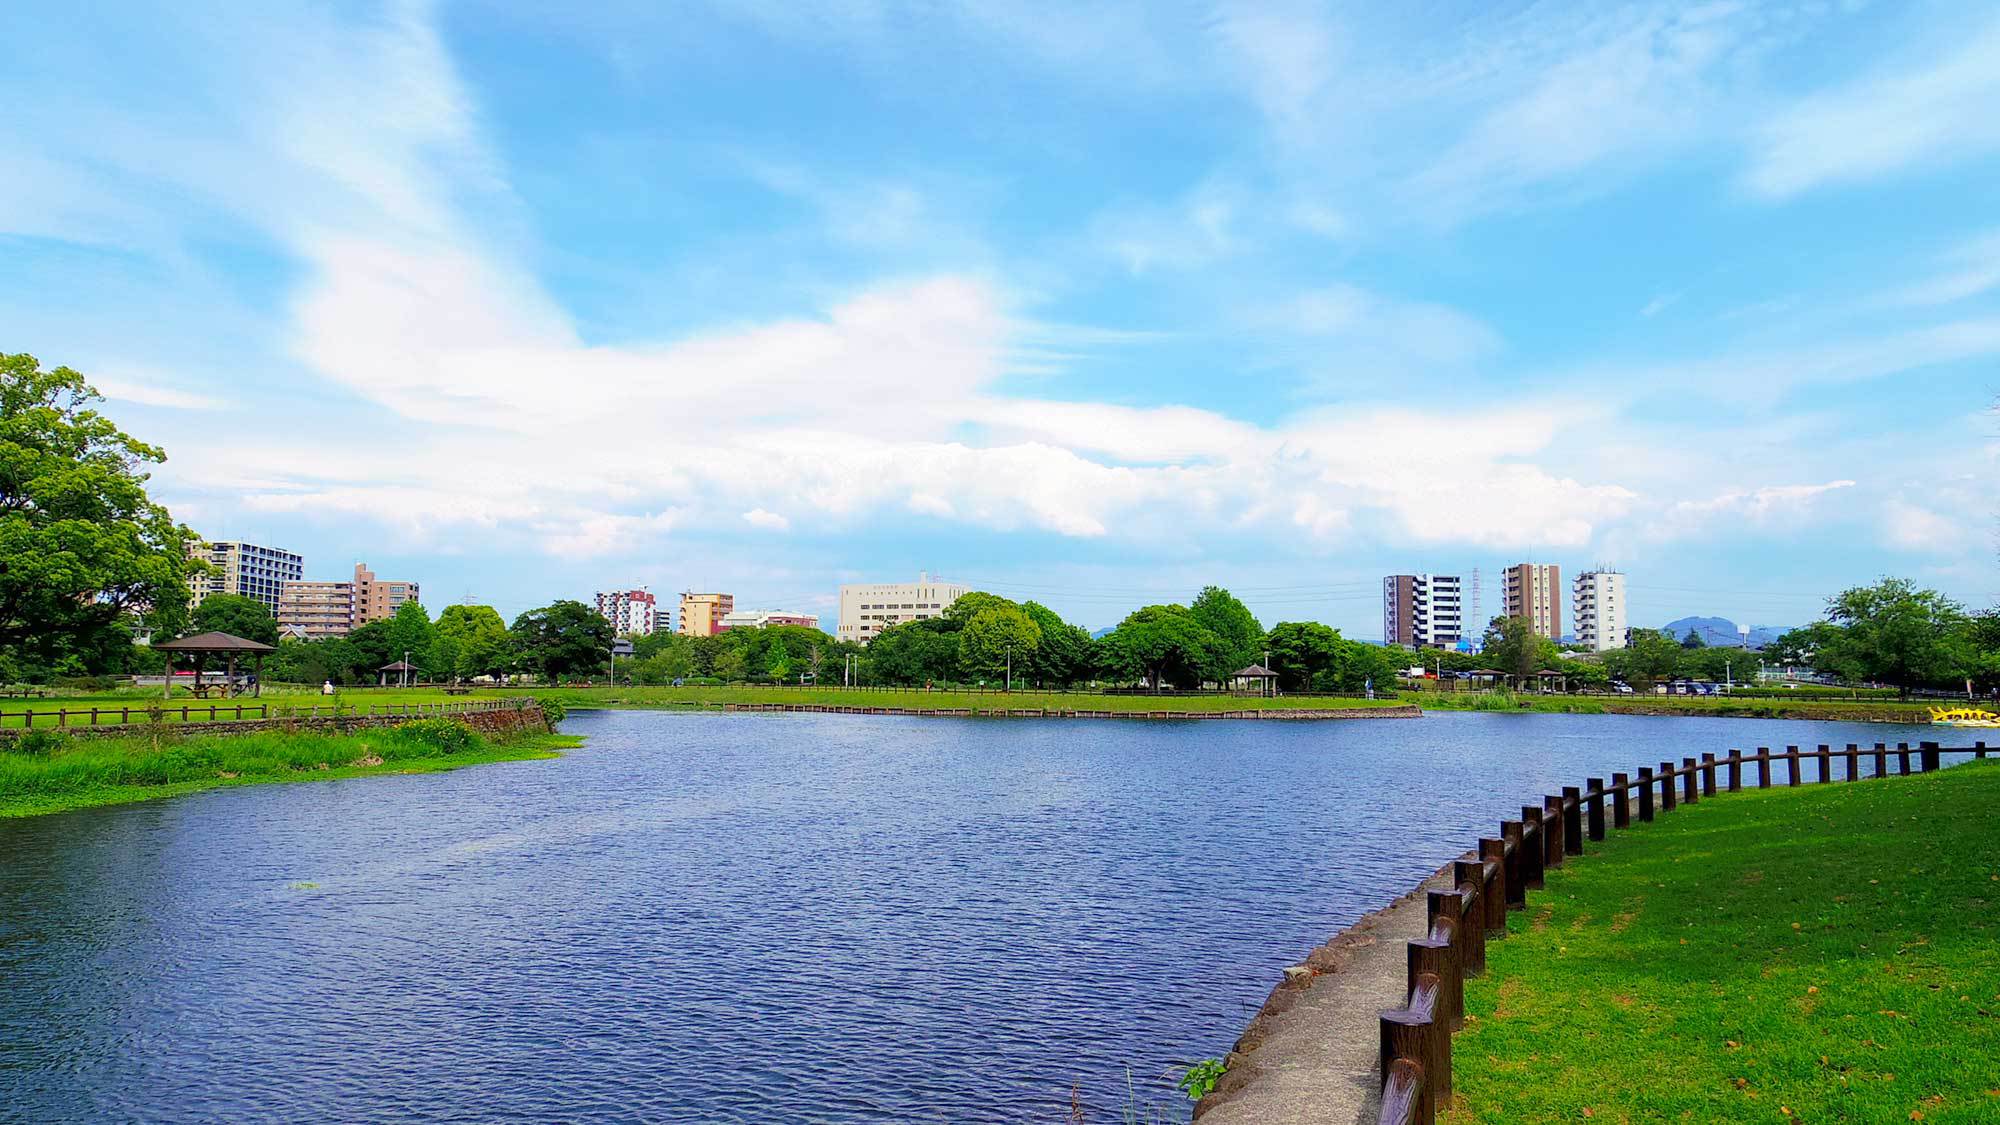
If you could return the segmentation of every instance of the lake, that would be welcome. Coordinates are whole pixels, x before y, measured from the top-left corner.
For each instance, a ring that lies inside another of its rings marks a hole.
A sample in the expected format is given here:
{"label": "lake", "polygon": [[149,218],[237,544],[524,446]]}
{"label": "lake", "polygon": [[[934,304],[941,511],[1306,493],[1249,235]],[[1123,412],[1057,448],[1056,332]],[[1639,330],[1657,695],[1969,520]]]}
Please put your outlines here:
{"label": "lake", "polygon": [[1163,1076],[1171,1065],[1225,1053],[1287,963],[1414,883],[1540,795],[1586,778],[1732,747],[1934,739],[1937,728],[1723,719],[1444,713],[1408,721],[1172,722],[577,712],[564,725],[590,742],[560,760],[496,764],[443,774],[225,790],[0,824],[0,1118],[27,1120],[547,1120],[733,1122],[1062,1122],[1075,1088],[1092,1122],[1120,1121],[1129,1073],[1140,1102],[1187,1114]]}

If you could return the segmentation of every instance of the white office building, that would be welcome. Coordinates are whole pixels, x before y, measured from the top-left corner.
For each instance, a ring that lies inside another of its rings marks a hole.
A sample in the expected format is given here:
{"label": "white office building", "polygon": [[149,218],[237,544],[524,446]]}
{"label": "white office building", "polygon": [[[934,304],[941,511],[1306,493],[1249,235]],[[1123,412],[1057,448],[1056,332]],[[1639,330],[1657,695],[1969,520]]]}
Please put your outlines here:
{"label": "white office building", "polygon": [[1573,581],[1572,601],[1577,641],[1594,652],[1626,647],[1627,640],[1627,610],[1624,574],[1608,569],[1598,569],[1579,573]]}
{"label": "white office building", "polygon": [[596,611],[611,624],[615,633],[620,636],[649,636],[658,627],[657,598],[645,589],[625,591],[597,592],[595,596]]}
{"label": "white office building", "polygon": [[210,595],[225,594],[245,596],[263,602],[274,616],[278,614],[281,596],[287,583],[301,581],[303,573],[303,558],[294,552],[238,541],[189,541],[186,546],[188,558],[206,562],[210,568],[206,574],[190,576],[191,608]]}
{"label": "white office building", "polygon": [[970,592],[970,587],[940,580],[921,573],[917,582],[840,586],[838,639],[865,644],[884,629],[902,623],[936,617],[960,597]]}

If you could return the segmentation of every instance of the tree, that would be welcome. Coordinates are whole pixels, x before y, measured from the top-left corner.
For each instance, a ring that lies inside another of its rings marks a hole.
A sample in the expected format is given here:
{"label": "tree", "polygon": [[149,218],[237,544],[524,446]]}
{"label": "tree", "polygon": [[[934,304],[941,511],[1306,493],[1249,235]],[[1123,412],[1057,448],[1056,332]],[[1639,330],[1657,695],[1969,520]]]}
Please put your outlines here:
{"label": "tree", "polygon": [[1196,621],[1222,641],[1227,655],[1225,662],[1233,672],[1261,659],[1265,631],[1247,607],[1225,589],[1215,586],[1207,586],[1201,590],[1189,607],[1190,614]]}
{"label": "tree", "polygon": [[563,677],[606,667],[613,635],[611,625],[591,607],[572,600],[560,600],[546,607],[525,612],[517,617],[511,630],[520,662],[537,672],[547,683],[558,683]]}
{"label": "tree", "polygon": [[221,632],[266,644],[277,645],[279,636],[277,622],[265,604],[256,599],[240,595],[213,594],[204,598],[194,611],[190,621],[190,633]]}
{"label": "tree", "polygon": [[505,673],[511,658],[509,633],[505,622],[492,606],[453,605],[445,608],[436,625],[436,635],[441,649],[448,644],[453,651],[452,666],[440,670],[456,678],[496,677]]}
{"label": "tree", "polygon": [[44,371],[34,356],[0,354],[0,653],[12,659],[47,659],[85,647],[91,638],[129,615],[147,614],[156,632],[170,636],[181,633],[189,597],[186,544],[193,536],[147,495],[148,465],[164,462],[164,452],[124,433],[90,405],[102,399],[79,373],[64,366]]}
{"label": "tree", "polygon": [[1610,674],[1636,687],[1650,689],[1653,684],[1673,678],[1685,652],[1670,634],[1662,630],[1634,628],[1630,632],[1627,647],[1605,652],[1604,665]]}
{"label": "tree", "polygon": [[428,613],[419,602],[407,601],[399,605],[389,620],[388,638],[392,655],[392,662],[405,660],[433,677],[451,675],[451,667],[438,667],[435,653],[436,631]]}
{"label": "tree", "polygon": [[1553,642],[1535,632],[1526,617],[1508,616],[1493,619],[1484,637],[1483,652],[1497,669],[1517,679],[1525,679],[1545,668],[1553,667],[1558,658],[1558,651]]}
{"label": "tree", "polygon": [[[1092,642],[1088,631],[1064,621],[1052,610],[1034,601],[1022,603],[1021,608],[1040,628],[1040,639],[1028,663],[1027,678],[1039,685],[1070,685],[1088,679],[1092,668],[1091,657]],[[1017,660],[1017,679],[1020,666]]]}
{"label": "tree", "polygon": [[1704,648],[1706,643],[1697,630],[1691,627],[1681,641],[1681,645],[1684,649],[1693,650]]}
{"label": "tree", "polygon": [[861,668],[867,683],[915,685],[955,679],[958,654],[957,639],[950,633],[948,623],[939,618],[898,624],[882,631],[864,648]]}
{"label": "tree", "polygon": [[1001,680],[1010,668],[1026,668],[1030,666],[1041,637],[1041,630],[1032,617],[1017,606],[1009,605],[984,608],[966,622],[959,635],[959,664],[967,676]]}
{"label": "tree", "polygon": [[1108,674],[1127,680],[1141,680],[1157,690],[1164,682],[1183,689],[1194,689],[1206,682],[1219,682],[1235,669],[1229,665],[1230,652],[1224,642],[1194,618],[1188,607],[1174,604],[1145,607],[1128,616],[1104,641],[1103,656]]}
{"label": "tree", "polygon": [[1904,696],[1911,687],[1950,684],[1969,675],[1974,660],[1964,641],[1968,619],[1960,605],[1935,590],[1918,588],[1907,579],[1887,578],[1873,586],[1851,588],[1828,601],[1827,621],[1838,628],[1824,633],[1814,666],[1853,680],[1885,681],[1897,686]]}
{"label": "tree", "polygon": [[1837,636],[1839,627],[1827,621],[1817,621],[1788,631],[1763,647],[1762,656],[1766,662],[1776,665],[1814,667],[1818,652]]}
{"label": "tree", "polygon": [[1375,690],[1381,691],[1395,686],[1395,676],[1407,665],[1407,655],[1400,647],[1373,644],[1354,640],[1346,640],[1344,657],[1330,685],[1333,690],[1350,691],[1363,691],[1372,683]]}
{"label": "tree", "polygon": [[1270,653],[1270,670],[1278,674],[1278,685],[1281,690],[1295,692],[1307,691],[1323,677],[1338,675],[1345,652],[1345,642],[1337,630],[1316,622],[1280,622],[1263,640]]}

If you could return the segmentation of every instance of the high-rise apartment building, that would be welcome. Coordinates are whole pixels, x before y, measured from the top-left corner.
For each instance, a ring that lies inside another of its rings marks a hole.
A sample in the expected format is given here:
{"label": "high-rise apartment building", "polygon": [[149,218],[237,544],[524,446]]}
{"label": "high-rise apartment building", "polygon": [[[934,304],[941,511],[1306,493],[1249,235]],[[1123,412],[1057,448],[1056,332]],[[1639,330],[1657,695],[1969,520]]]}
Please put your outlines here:
{"label": "high-rise apartment building", "polygon": [[1574,580],[1572,592],[1572,610],[1575,620],[1577,641],[1594,652],[1625,647],[1627,642],[1627,612],[1624,575],[1617,571],[1601,568],[1581,573]]}
{"label": "high-rise apartment building", "polygon": [[303,561],[300,555],[288,551],[237,541],[192,541],[187,544],[187,557],[208,563],[209,573],[191,577],[191,606],[196,606],[206,597],[216,594],[240,595],[261,601],[276,615],[285,584],[302,579]]}
{"label": "high-rise apartment building", "polygon": [[1519,563],[1504,570],[1504,615],[1525,618],[1534,632],[1549,639],[1560,639],[1563,634],[1562,628],[1560,567],[1554,564]]}
{"label": "high-rise apartment building", "polygon": [[820,620],[817,615],[778,610],[740,610],[731,612],[724,617],[719,624],[719,630],[739,628],[755,628],[769,626],[800,626],[818,629]]}
{"label": "high-rise apartment building", "polygon": [[1384,576],[1382,589],[1383,643],[1415,647],[1454,647],[1464,638],[1463,586],[1460,576],[1418,574]]}
{"label": "high-rise apartment building", "polygon": [[657,599],[648,590],[640,589],[628,591],[596,592],[595,597],[596,610],[612,625],[615,635],[651,636],[657,626]]}
{"label": "high-rise apartment building", "polygon": [[391,618],[403,603],[421,600],[419,583],[380,579],[363,564],[357,564],[351,581],[287,581],[276,610],[280,628],[307,639],[346,635],[365,623]]}
{"label": "high-rise apartment building", "polygon": [[689,591],[680,596],[677,632],[685,636],[713,636],[720,632],[722,619],[734,610],[733,595],[724,593],[696,593]]}
{"label": "high-rise apartment building", "polygon": [[840,586],[839,638],[865,644],[884,629],[897,624],[936,617],[960,597],[972,591],[966,586],[934,579],[926,573],[921,573],[917,582]]}

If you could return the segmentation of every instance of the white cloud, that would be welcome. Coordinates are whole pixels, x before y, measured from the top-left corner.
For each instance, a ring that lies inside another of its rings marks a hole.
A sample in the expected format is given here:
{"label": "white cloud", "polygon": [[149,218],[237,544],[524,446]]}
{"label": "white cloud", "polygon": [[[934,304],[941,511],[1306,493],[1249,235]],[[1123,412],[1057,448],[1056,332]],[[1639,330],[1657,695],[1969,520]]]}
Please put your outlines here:
{"label": "white cloud", "polygon": [[1941,256],[1937,263],[1943,272],[1888,294],[1884,300],[1885,304],[1908,306],[1927,306],[1951,303],[2000,287],[2000,230],[1993,230],[1968,240]]}
{"label": "white cloud", "polygon": [[97,366],[89,377],[90,383],[105,399],[174,409],[203,411],[221,409],[226,405],[221,399],[180,388],[171,384],[163,376],[130,368],[116,368],[109,374],[102,373],[105,369]]}
{"label": "white cloud", "polygon": [[1768,197],[1788,197],[1822,185],[1872,179],[1916,165],[1960,161],[2000,147],[2000,19],[1993,19],[1947,46],[1928,45],[1920,52],[1907,52],[1867,78],[1808,97],[1774,115],[1759,128],[1745,181],[1753,191]]}
{"label": "white cloud", "polygon": [[1889,542],[1894,546],[1907,551],[1935,554],[1953,553],[1962,548],[1970,539],[1963,520],[1953,518],[1901,498],[1893,498],[1885,504],[1882,511],[1882,527]]}
{"label": "white cloud", "polygon": [[1730,532],[1744,525],[1759,528],[1794,525],[1807,517],[1816,503],[1827,494],[1856,487],[1856,480],[1842,479],[1813,484],[1777,485],[1725,492],[1705,499],[1677,501],[1667,508],[1660,519],[1647,527],[1649,534],[1656,539]]}
{"label": "white cloud", "polygon": [[1500,336],[1480,320],[1443,304],[1392,298],[1345,283],[1311,290],[1274,305],[1253,311],[1245,318],[1256,327],[1301,335],[1346,341],[1359,360],[1378,362],[1390,354],[1423,364],[1461,365],[1499,350]]}
{"label": "white cloud", "polygon": [[787,517],[761,508],[756,508],[742,513],[743,521],[757,528],[781,532],[789,530],[791,523]]}

